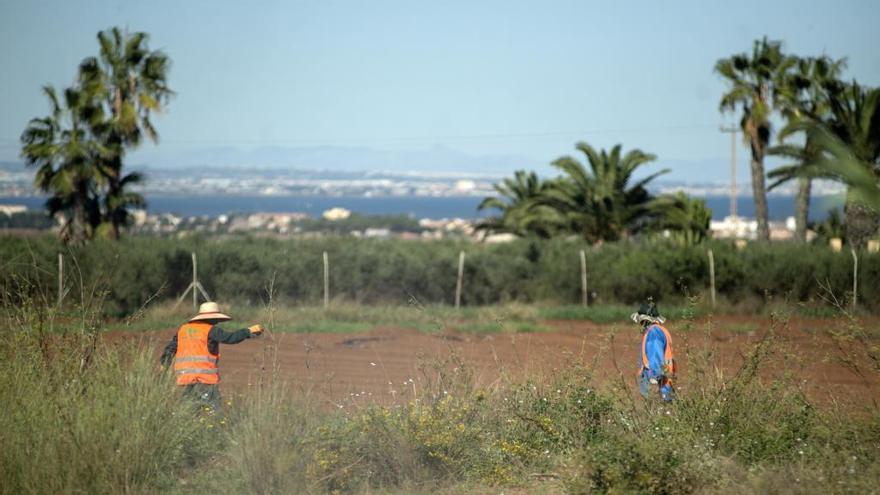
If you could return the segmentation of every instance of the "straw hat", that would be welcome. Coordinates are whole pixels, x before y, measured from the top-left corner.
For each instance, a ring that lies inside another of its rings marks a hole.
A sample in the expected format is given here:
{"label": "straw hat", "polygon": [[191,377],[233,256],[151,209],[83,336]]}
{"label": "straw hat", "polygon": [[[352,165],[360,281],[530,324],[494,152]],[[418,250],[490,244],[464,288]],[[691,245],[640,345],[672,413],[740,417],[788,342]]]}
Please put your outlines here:
{"label": "straw hat", "polygon": [[233,319],[229,316],[220,312],[218,304],[215,302],[206,302],[200,305],[198,314],[190,319],[189,321],[213,320],[220,320],[225,321]]}

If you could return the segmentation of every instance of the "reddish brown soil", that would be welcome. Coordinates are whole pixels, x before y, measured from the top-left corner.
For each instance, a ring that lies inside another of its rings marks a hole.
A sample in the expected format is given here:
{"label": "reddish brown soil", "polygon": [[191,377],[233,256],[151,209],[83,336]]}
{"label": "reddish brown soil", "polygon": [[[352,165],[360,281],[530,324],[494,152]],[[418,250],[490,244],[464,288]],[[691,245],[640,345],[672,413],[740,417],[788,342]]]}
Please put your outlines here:
{"label": "reddish brown soil", "polygon": [[[291,393],[307,394],[327,405],[344,406],[353,402],[394,402],[409,397],[427,382],[418,365],[459,355],[473,370],[478,385],[491,387],[507,378],[542,377],[579,362],[591,370],[599,386],[625,382],[636,394],[636,373],[640,335],[633,325],[602,326],[586,322],[550,321],[543,323],[556,331],[533,333],[460,334],[427,334],[403,328],[379,327],[365,333],[323,334],[268,334],[260,339],[221,347],[221,371],[225,393],[238,393],[279,378],[293,385]],[[861,343],[832,338],[827,331],[846,325],[842,320],[794,319],[785,326],[774,325],[774,351],[761,368],[760,377],[765,380],[784,378],[799,384],[812,399],[825,404],[837,399],[857,406],[880,402],[880,381]],[[696,321],[689,330],[674,322],[667,322],[673,337],[679,370],[678,391],[685,394],[692,385],[688,370],[702,361],[698,354],[712,352],[710,360],[727,379],[733,380],[747,355],[772,326],[769,317],[716,317],[711,324]],[[159,350],[173,333],[173,329],[142,335]]]}

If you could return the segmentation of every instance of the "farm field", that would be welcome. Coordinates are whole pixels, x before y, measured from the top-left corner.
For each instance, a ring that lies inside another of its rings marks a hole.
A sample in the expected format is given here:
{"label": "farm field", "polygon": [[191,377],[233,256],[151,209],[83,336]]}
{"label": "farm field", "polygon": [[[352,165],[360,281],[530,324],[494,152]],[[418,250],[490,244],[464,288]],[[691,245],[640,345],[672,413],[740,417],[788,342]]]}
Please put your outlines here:
{"label": "farm field", "polygon": [[[263,338],[233,346],[222,346],[221,370],[224,388],[233,393],[246,393],[248,388],[270,379],[290,382],[296,392],[316,396],[328,406],[400,403],[418,394],[425,362],[456,356],[474,368],[476,387],[497,388],[502,380],[515,381],[550,375],[565,367],[584,367],[601,386],[624,383],[636,394],[635,372],[641,336],[632,323],[597,323],[589,321],[532,319],[529,324],[514,322],[481,323],[465,318],[457,322],[444,322],[440,329],[417,323],[399,325],[378,323],[352,326],[344,321],[323,321],[319,332],[276,331]],[[775,351],[760,374],[763,380],[786,380],[797,384],[810,399],[822,404],[837,401],[857,407],[875,405],[880,398],[880,382],[864,349],[850,339],[834,335],[846,331],[851,322],[838,318],[721,315],[666,322],[673,335],[680,378],[676,388],[684,395],[695,384],[689,376],[689,356],[708,356],[721,375],[732,380],[752,347],[772,331]],[[176,330],[172,327],[154,331],[114,332],[112,338],[144,340],[159,353]],[[275,325],[285,328],[285,321],[278,320]]]}

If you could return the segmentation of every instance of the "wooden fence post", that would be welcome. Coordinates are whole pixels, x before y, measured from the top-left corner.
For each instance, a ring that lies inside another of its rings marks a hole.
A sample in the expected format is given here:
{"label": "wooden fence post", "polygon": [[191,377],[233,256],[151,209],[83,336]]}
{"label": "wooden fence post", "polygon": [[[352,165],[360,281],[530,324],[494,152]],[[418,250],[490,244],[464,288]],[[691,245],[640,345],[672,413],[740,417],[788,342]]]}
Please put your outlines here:
{"label": "wooden fence post", "polygon": [[585,251],[580,249],[580,261],[581,277],[582,299],[582,304],[585,308],[589,303],[588,294],[588,284]]}
{"label": "wooden fence post", "polygon": [[456,291],[455,300],[455,307],[457,310],[460,306],[462,289],[463,279],[463,271],[465,259],[465,252],[461,250],[459,258],[458,271]]}
{"label": "wooden fence post", "polygon": [[58,257],[58,284],[57,305],[59,309],[61,308],[64,295],[63,278],[63,254],[59,252]]}
{"label": "wooden fence post", "polygon": [[858,258],[857,253],[855,248],[853,247],[851,251],[854,263],[853,268],[853,293],[852,310],[855,311],[857,304],[858,277]]}
{"label": "wooden fence post", "polygon": [[709,249],[708,252],[709,265],[710,283],[710,290],[711,304],[713,309],[715,308],[716,302],[715,268],[713,251]]}
{"label": "wooden fence post", "polygon": [[324,307],[325,309],[329,307],[329,261],[328,254],[325,250],[323,253],[323,257],[324,275],[323,279],[324,283]]}

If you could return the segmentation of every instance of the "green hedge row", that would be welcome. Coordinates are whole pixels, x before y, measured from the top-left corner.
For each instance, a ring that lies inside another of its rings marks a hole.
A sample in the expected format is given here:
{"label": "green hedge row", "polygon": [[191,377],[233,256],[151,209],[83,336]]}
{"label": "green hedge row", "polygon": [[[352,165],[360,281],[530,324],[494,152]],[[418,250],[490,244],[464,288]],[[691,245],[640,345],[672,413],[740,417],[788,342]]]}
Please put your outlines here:
{"label": "green hedge row", "polygon": [[[490,245],[456,241],[363,240],[346,237],[286,240],[246,238],[224,240],[201,238],[178,240],[140,237],[116,242],[94,242],[83,248],[69,250],[50,237],[26,239],[0,236],[0,279],[7,294],[38,288],[51,298],[57,284],[57,253],[65,252],[69,285],[77,285],[80,272],[87,288],[95,286],[107,289],[108,310],[119,315],[134,311],[165,285],[159,300],[177,297],[191,281],[191,252],[197,252],[200,281],[212,296],[221,301],[255,303],[266,300],[272,279],[276,299],[284,303],[317,304],[323,298],[322,252],[329,252],[331,297],[366,304],[380,303],[405,304],[414,299],[425,304],[452,304],[454,297],[459,250],[467,253],[464,274],[463,305],[482,305],[515,301],[566,304],[579,302],[581,287],[578,250],[586,250],[591,298],[595,303],[635,303],[652,295],[657,301],[680,302],[686,295],[708,294],[709,270],[706,250],[711,246],[715,255],[717,292],[722,301],[734,303],[761,303],[769,298],[791,302],[820,301],[832,294],[843,301],[852,291],[853,260],[849,253],[835,253],[823,246],[778,243],[768,244],[752,243],[741,251],[729,243],[718,241],[695,247],[682,247],[666,242],[622,242],[593,247],[571,240],[519,240],[508,244]],[[880,309],[880,254],[862,253],[859,264],[859,299],[865,308]],[[31,289],[23,289],[20,281],[31,281]]]}

